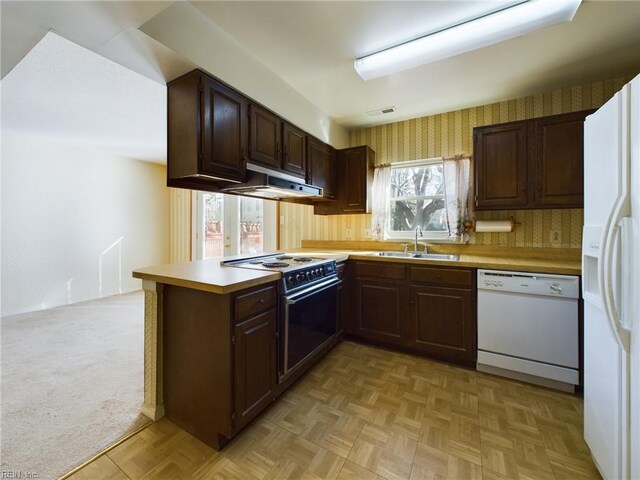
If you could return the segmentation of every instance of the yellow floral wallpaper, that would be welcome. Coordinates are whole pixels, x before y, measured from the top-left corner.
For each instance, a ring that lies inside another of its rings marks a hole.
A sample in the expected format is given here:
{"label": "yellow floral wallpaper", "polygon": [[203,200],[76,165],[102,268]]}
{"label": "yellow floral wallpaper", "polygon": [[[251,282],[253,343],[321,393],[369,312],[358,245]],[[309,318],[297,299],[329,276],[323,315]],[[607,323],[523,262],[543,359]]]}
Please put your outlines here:
{"label": "yellow floral wallpaper", "polygon": [[[376,153],[376,163],[388,163],[443,156],[451,156],[463,152],[472,153],[472,131],[473,127],[526,119],[599,107],[632,79],[632,75],[556,90],[526,97],[378,126],[352,130],[350,134],[350,146],[368,144]],[[471,233],[470,244],[525,247],[547,247],[580,248],[583,217],[582,209],[553,209],[549,210],[522,210],[491,212],[477,212],[476,218],[481,220],[506,219],[513,216],[522,224],[511,233]],[[366,214],[356,215],[314,216],[312,207],[281,202],[280,249],[299,248],[301,240],[368,240],[367,231],[370,227],[371,216]],[[560,230],[560,242],[552,245],[550,236],[552,230]]]}

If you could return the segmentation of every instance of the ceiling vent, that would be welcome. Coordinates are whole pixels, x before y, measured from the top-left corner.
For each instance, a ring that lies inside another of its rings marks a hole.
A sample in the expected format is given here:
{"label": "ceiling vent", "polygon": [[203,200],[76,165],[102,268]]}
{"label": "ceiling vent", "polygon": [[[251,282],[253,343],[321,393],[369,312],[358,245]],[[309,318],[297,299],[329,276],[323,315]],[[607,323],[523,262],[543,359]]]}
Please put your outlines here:
{"label": "ceiling vent", "polygon": [[387,107],[367,112],[367,114],[371,116],[375,116],[392,113],[396,111],[396,107],[394,106],[389,106],[391,107]]}

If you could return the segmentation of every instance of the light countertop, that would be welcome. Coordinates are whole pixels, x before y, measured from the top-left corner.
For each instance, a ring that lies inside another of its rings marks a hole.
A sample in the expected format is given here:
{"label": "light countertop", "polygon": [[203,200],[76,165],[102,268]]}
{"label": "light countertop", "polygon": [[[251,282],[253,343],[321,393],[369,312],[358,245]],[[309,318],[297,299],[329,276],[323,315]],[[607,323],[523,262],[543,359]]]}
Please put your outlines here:
{"label": "light countertop", "polygon": [[[346,249],[336,248],[338,244],[319,243],[316,245],[308,243],[296,251],[308,255],[334,259],[338,262],[348,260],[401,263],[414,266],[437,266],[475,268],[574,275],[581,275],[581,265],[579,251],[571,251],[567,252],[538,249],[497,249],[461,246],[456,247],[444,246],[432,247],[431,251],[442,253],[454,253],[460,255],[459,261],[449,261],[373,256],[377,249]],[[281,273],[221,266],[219,258],[141,268],[133,271],[133,277],[168,284],[221,294],[225,294],[281,279]]]}
{"label": "light countertop", "polygon": [[254,286],[278,280],[282,277],[279,272],[272,272],[221,266],[218,258],[140,268],[133,271],[133,277],[171,285],[179,286],[221,294],[226,294]]}

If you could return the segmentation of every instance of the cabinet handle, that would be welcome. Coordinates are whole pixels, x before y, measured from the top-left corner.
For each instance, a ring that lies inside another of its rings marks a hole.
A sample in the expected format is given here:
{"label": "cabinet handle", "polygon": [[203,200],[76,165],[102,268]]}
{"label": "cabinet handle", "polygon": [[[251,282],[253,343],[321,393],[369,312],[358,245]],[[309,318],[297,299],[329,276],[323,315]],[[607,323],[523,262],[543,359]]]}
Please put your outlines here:
{"label": "cabinet handle", "polygon": [[276,143],[276,149],[278,156],[281,152],[280,145],[278,141]]}
{"label": "cabinet handle", "polygon": [[258,303],[263,304],[265,303],[265,299],[262,298],[262,299],[257,300]]}

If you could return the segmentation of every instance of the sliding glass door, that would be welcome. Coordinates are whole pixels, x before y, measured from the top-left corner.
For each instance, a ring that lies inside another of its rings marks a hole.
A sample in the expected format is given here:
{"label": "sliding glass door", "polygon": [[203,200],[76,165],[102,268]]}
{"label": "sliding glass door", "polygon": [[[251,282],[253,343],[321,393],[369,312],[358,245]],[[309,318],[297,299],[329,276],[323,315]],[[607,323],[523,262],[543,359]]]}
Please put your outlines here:
{"label": "sliding glass door", "polygon": [[276,202],[267,200],[214,193],[194,192],[194,212],[193,231],[194,250],[196,259],[211,258],[241,254],[249,254],[276,250]]}

